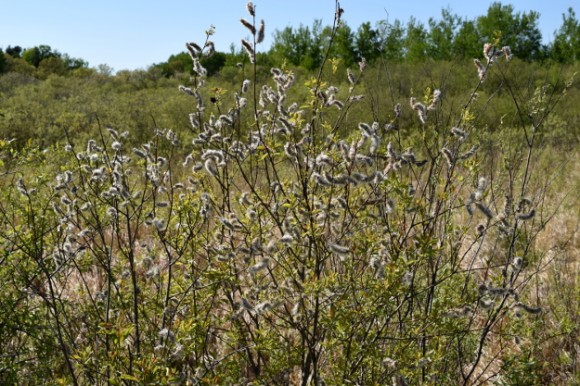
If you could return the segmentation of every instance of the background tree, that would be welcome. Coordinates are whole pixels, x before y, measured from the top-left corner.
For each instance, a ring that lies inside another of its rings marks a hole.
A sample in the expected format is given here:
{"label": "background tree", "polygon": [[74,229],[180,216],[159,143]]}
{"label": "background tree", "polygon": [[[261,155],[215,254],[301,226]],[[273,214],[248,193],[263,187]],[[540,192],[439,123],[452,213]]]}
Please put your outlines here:
{"label": "background tree", "polygon": [[208,72],[208,77],[217,74],[224,66],[226,62],[226,54],[222,52],[214,52],[211,56],[207,57],[203,57],[201,60],[201,64],[205,67]]}
{"label": "background tree", "polygon": [[476,23],[479,35],[482,39],[481,43],[489,42],[493,43],[496,41],[501,44],[510,46],[515,56],[522,59],[527,60],[538,59],[542,57],[543,52],[541,42],[542,36],[538,26],[539,13],[532,11],[522,14],[520,13],[514,14],[514,9],[512,5],[503,5],[498,2],[493,2],[489,8],[486,15],[478,17]]}
{"label": "background tree", "polygon": [[475,22],[471,20],[463,20],[461,23],[453,42],[452,52],[454,58],[475,58],[480,56],[482,43]]}
{"label": "background tree", "polygon": [[403,41],[405,34],[405,28],[400,20],[397,19],[391,24],[385,21],[380,23],[382,32],[383,52],[384,58],[388,60],[394,60],[399,61],[403,59],[404,55],[404,45]]}
{"label": "background tree", "polygon": [[[331,50],[331,56],[340,59],[345,67],[350,67],[356,62],[355,47],[355,37],[351,28],[344,22],[337,30]],[[331,35],[331,28],[327,26],[323,32],[325,47],[327,46]]]}
{"label": "background tree", "polygon": [[433,18],[429,18],[429,39],[428,56],[433,59],[438,60],[450,60],[453,56],[453,44],[458,28],[461,24],[461,18],[451,13],[451,10],[448,8],[441,11],[442,20],[437,20]]}
{"label": "background tree", "polygon": [[567,13],[562,15],[563,19],[562,25],[556,33],[551,48],[551,54],[552,58],[560,62],[571,63],[580,59],[580,25],[576,17],[574,10],[570,7]]}
{"label": "background tree", "polygon": [[36,70],[36,68],[32,65],[27,62],[22,58],[18,57],[14,57],[11,55],[5,55],[6,63],[6,72],[13,72],[33,76]]}
{"label": "background tree", "polygon": [[285,27],[282,31],[276,30],[274,33],[274,39],[270,53],[275,63],[282,63],[285,61],[293,65],[300,66],[308,69],[312,69],[318,67],[322,59],[321,55],[322,51],[320,46],[321,22],[317,19],[313,24],[312,31],[308,26],[300,25],[296,30],[292,27]]}
{"label": "background tree", "polygon": [[423,24],[419,22],[413,17],[411,17],[407,25],[405,38],[404,39],[404,46],[406,59],[412,62],[423,61],[427,56],[427,47],[428,49],[427,40],[428,34]]}
{"label": "background tree", "polygon": [[53,52],[50,46],[46,45],[40,45],[25,50],[22,55],[22,58],[27,62],[37,68],[39,67],[41,61],[48,58],[55,57],[59,57],[62,55],[56,51]]}
{"label": "background tree", "polygon": [[381,43],[378,31],[372,28],[370,22],[364,22],[359,27],[355,36],[355,51],[358,62],[364,57],[367,61],[371,62],[381,55]]}
{"label": "background tree", "polygon": [[106,64],[98,64],[96,68],[96,73],[105,77],[111,76],[114,72],[114,69],[110,66]]}
{"label": "background tree", "polygon": [[521,14],[519,17],[519,26],[516,37],[515,52],[514,50],[515,55],[521,55],[521,57],[531,60],[544,59],[546,55],[547,48],[542,43],[542,35],[538,25],[540,13],[531,10],[530,12]]}
{"label": "background tree", "polygon": [[83,68],[87,68],[89,64],[88,63],[88,62],[80,58],[77,58],[71,57],[67,54],[62,54],[61,59],[63,63],[67,70],[73,70]]}
{"label": "background tree", "polygon": [[0,50],[0,74],[4,73],[7,69],[7,61],[5,55],[5,54],[1,48]]}
{"label": "background tree", "polygon": [[245,53],[241,48],[236,48],[236,46],[232,43],[229,48],[229,50],[226,55],[226,61],[225,66],[228,67],[236,67],[238,63],[239,63],[243,62],[246,54]]}
{"label": "background tree", "polygon": [[176,74],[185,73],[189,74],[192,71],[193,63],[191,56],[187,52],[182,52],[175,55],[171,55],[166,62],[164,62],[154,65],[159,68],[160,68],[163,75],[167,77],[175,76]]}
{"label": "background tree", "polygon": [[11,56],[15,58],[20,58],[23,50],[22,47],[18,46],[13,46],[15,47],[8,46],[6,50],[6,54]]}
{"label": "background tree", "polygon": [[40,62],[37,69],[39,74],[39,78],[47,78],[50,74],[60,75],[62,76],[66,74],[68,69],[67,69],[66,65],[60,57],[50,57],[45,59]]}

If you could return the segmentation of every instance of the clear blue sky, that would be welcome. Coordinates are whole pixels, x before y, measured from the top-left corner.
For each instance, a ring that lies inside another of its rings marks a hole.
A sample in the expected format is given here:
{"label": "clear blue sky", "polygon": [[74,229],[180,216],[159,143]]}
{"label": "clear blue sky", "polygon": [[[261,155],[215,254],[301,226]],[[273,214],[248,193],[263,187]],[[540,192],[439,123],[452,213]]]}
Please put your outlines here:
{"label": "clear blue sky", "polygon": [[[240,17],[247,17],[244,0],[92,0],[1,0],[0,5],[2,12],[0,19],[0,48],[19,45],[24,48],[45,44],[59,51],[88,61],[91,68],[101,64],[107,64],[116,70],[146,68],[151,64],[165,61],[170,55],[183,51],[185,41],[203,42],[205,31],[213,24],[217,30],[213,38],[218,51],[228,51],[231,42],[239,46],[239,40],[249,34],[239,22]],[[425,25],[430,17],[440,18],[441,9],[449,7],[453,13],[470,20],[486,13],[491,1],[455,0],[398,0],[340,0],[341,5],[345,12],[343,18],[353,30],[367,20],[374,25],[376,21],[387,19],[391,22],[398,19],[405,23],[413,16]],[[264,48],[268,47],[272,40],[272,31],[288,26],[311,25],[315,19],[321,19],[325,26],[333,21],[335,0],[255,0],[258,18],[264,18],[266,23],[266,37]],[[551,42],[554,32],[562,23],[562,15],[569,7],[578,8],[577,0],[513,0],[500,3],[513,5],[516,12],[538,11],[540,16],[539,24],[545,43]]]}

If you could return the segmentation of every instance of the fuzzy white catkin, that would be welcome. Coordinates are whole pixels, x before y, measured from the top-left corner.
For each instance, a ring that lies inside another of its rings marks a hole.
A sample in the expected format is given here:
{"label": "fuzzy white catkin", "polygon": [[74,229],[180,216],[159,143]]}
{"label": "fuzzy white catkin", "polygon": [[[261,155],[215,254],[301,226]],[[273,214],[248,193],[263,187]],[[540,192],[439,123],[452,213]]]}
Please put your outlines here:
{"label": "fuzzy white catkin", "polygon": [[350,249],[348,247],[339,245],[340,244],[333,243],[329,243],[328,246],[331,251],[336,254],[340,256],[342,256],[347,255],[350,251]]}

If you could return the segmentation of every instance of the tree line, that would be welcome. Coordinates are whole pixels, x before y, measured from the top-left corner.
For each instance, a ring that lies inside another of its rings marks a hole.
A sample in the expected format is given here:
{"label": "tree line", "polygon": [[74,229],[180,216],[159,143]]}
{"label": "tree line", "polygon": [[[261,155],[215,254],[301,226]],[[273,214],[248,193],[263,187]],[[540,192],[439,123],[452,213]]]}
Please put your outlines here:
{"label": "tree line", "polygon": [[65,53],[64,54],[52,48],[48,45],[41,45],[30,48],[24,49],[20,46],[8,46],[5,51],[0,48],[0,73],[11,71],[30,74],[46,75],[51,74],[64,75],[78,69],[88,69],[88,62],[82,59],[72,57]]}
{"label": "tree line", "polygon": [[[297,27],[288,26],[273,33],[273,42],[269,50],[258,54],[260,64],[268,67],[286,64],[312,70],[320,66],[330,39],[333,40],[330,56],[338,60],[345,66],[352,66],[363,58],[369,63],[379,59],[402,62],[419,62],[427,60],[443,60],[470,59],[480,56],[482,45],[487,42],[511,47],[513,55],[524,61],[551,61],[561,63],[574,63],[580,59],[580,24],[571,6],[562,16],[562,23],[549,44],[543,44],[539,23],[540,14],[536,11],[516,12],[513,6],[494,1],[485,14],[474,19],[465,19],[455,14],[448,8],[442,9],[440,18],[430,18],[426,25],[412,17],[405,23],[397,19],[392,22],[385,20],[377,22],[374,27],[369,21],[354,29],[344,22],[333,36],[331,26],[323,26],[321,20],[315,20],[311,26],[301,25]],[[0,48],[0,73],[10,71],[42,75],[53,73],[61,75],[79,71],[83,73],[89,70],[87,62],[58,52],[45,44],[24,50],[19,46],[7,47],[4,53]],[[218,52],[202,60],[210,76],[229,66],[234,66],[244,59],[243,50],[232,45],[229,52]],[[182,52],[171,56],[166,61],[152,65],[148,70],[158,72],[167,77],[192,71],[192,59],[188,53]]]}
{"label": "tree line", "polygon": [[[333,37],[331,26],[323,26],[321,20],[315,20],[311,26],[301,25],[297,27],[290,26],[274,31],[272,44],[269,50],[261,54],[260,62],[265,65],[279,66],[284,63],[310,70],[318,68],[323,60],[329,41],[333,40],[330,57],[338,59],[347,67],[352,66],[363,58],[370,63],[380,58],[391,61],[416,63],[427,60],[443,60],[447,61],[475,58],[481,56],[481,47],[487,42],[511,47],[513,55],[524,61],[551,61],[561,63],[574,63],[580,59],[580,24],[573,9],[569,8],[562,16],[562,24],[555,33],[551,43],[543,44],[539,24],[540,14],[536,11],[516,12],[513,6],[494,1],[485,14],[474,19],[465,19],[455,14],[448,8],[442,9],[440,19],[430,18],[426,25],[412,17],[406,24],[397,19],[392,22],[386,20],[380,21],[374,26],[369,22],[364,22],[355,30],[344,22]],[[191,67],[191,59],[186,52],[171,56],[167,61],[156,65],[167,77]],[[221,53],[210,62],[204,63],[210,73],[217,72],[220,68],[243,58],[243,52],[232,47],[229,53]]]}
{"label": "tree line", "polygon": [[[340,58],[348,67],[364,58],[368,61],[384,58],[389,60],[418,62],[429,59],[438,60],[471,59],[481,55],[481,48],[485,42],[510,46],[514,55],[519,58],[528,61],[550,59],[559,62],[571,63],[580,59],[580,26],[573,9],[569,8],[563,16],[562,24],[556,32],[553,42],[544,46],[539,26],[540,13],[534,11],[526,12],[516,12],[513,6],[494,2],[488,9],[487,14],[471,20],[461,18],[449,9],[442,9],[440,19],[430,18],[426,26],[412,17],[406,24],[397,19],[393,22],[380,21],[374,27],[368,22],[363,23],[355,30],[344,24],[334,39],[332,56]],[[274,32],[274,41],[269,53],[273,60],[279,62],[283,60],[309,68],[316,68],[320,63],[332,28],[322,26],[320,21],[315,21],[311,27],[302,25],[297,28],[289,27]]]}

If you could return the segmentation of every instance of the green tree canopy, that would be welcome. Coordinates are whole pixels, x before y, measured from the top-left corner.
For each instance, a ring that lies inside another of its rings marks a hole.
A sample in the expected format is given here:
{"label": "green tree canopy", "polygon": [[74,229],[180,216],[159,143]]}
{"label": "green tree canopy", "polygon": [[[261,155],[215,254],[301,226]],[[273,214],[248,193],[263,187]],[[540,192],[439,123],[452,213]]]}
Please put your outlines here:
{"label": "green tree canopy", "polygon": [[404,43],[405,29],[401,21],[397,19],[391,24],[385,21],[386,22],[381,23],[382,29],[383,54],[386,59],[399,61],[403,59],[404,55]]}
{"label": "green tree canopy", "polygon": [[454,54],[453,43],[460,25],[461,25],[461,18],[456,15],[452,14],[450,9],[442,9],[442,17],[439,21],[430,17],[428,24],[429,24],[428,55],[431,58],[437,60],[448,60],[452,59]]}
{"label": "green tree canopy", "polygon": [[[471,20],[462,18],[447,8],[442,9],[440,18],[430,18],[426,26],[412,16],[406,24],[397,19],[393,22],[379,21],[374,28],[370,22],[364,22],[355,31],[344,22],[333,34],[332,26],[323,26],[320,20],[315,20],[312,26],[287,27],[274,32],[274,42],[268,51],[261,53],[260,64],[279,65],[285,63],[310,70],[319,67],[332,37],[330,57],[339,59],[344,66],[352,67],[363,57],[370,62],[380,57],[387,60],[418,62],[428,59],[435,60],[449,60],[481,57],[483,43],[492,43],[499,46],[510,46],[515,56],[525,60],[542,60],[549,56],[558,61],[572,62],[580,58],[579,25],[574,12],[571,8],[563,19],[563,25],[557,33],[554,43],[547,47],[542,44],[542,36],[538,24],[540,14],[534,11],[516,13],[513,6],[495,2],[489,6],[486,14]],[[219,55],[203,63],[212,75],[224,67],[232,67],[243,60],[243,52],[232,47],[231,54]],[[192,61],[186,53],[170,56],[168,62],[157,65],[167,77],[190,71]]]}
{"label": "green tree canopy", "polygon": [[427,58],[427,52],[428,46],[427,41],[428,33],[423,24],[419,22],[412,16],[407,25],[405,38],[404,39],[404,47],[406,59],[412,62],[422,61]]}
{"label": "green tree canopy", "polygon": [[23,50],[22,47],[18,46],[11,47],[10,44],[6,49],[6,54],[11,56],[15,58],[20,58]]}
{"label": "green tree canopy", "polygon": [[489,7],[486,15],[478,17],[476,21],[478,32],[481,38],[480,44],[487,42],[510,46],[515,56],[525,60],[540,59],[543,54],[543,49],[541,44],[542,36],[538,26],[539,12],[532,11],[525,13],[514,13],[514,9],[512,5],[503,5],[499,2],[494,2]]}
{"label": "green tree canopy", "polygon": [[[355,37],[353,32],[349,25],[344,22],[337,30],[331,50],[331,56],[339,58],[346,67],[351,67],[356,62],[355,47]],[[332,31],[330,27],[325,28],[325,35],[327,36],[326,45],[328,45],[328,39]]]}
{"label": "green tree canopy", "polygon": [[381,52],[381,44],[379,32],[371,27],[370,22],[364,22],[359,27],[355,36],[355,52],[358,60],[360,60],[364,57],[367,61],[371,62],[379,56]]}
{"label": "green tree canopy", "polygon": [[25,50],[22,55],[22,58],[27,62],[37,68],[38,68],[42,60],[49,58],[53,58],[56,57],[60,58],[61,54],[57,51],[53,51],[51,47],[47,45],[40,45]]}
{"label": "green tree canopy", "polygon": [[15,58],[10,55],[5,55],[6,63],[6,72],[13,72],[33,76],[36,70],[34,66],[30,64],[23,59],[19,57]]}
{"label": "green tree canopy", "polygon": [[5,56],[5,54],[1,48],[0,50],[0,74],[4,73],[7,69],[7,60]]}
{"label": "green tree canopy", "polygon": [[296,29],[289,26],[285,28],[281,31],[277,30],[274,33],[274,38],[270,53],[275,63],[281,63],[285,61],[293,65],[301,66],[310,69],[317,68],[320,64],[322,59],[321,40],[321,35],[322,29],[320,20],[315,20],[311,29],[307,26],[301,25]]}
{"label": "green tree canopy", "polygon": [[156,65],[155,66],[161,69],[162,74],[167,77],[175,76],[176,74],[185,73],[191,73],[193,65],[192,57],[186,52],[182,52],[175,55],[171,55],[166,62],[163,62]]}
{"label": "green tree canopy", "polygon": [[201,63],[207,71],[209,76],[217,74],[224,66],[226,62],[226,54],[221,52],[214,52],[211,56],[202,58]]}
{"label": "green tree canopy", "polygon": [[83,68],[87,68],[88,66],[88,62],[80,58],[77,58],[71,57],[67,54],[63,54],[60,59],[61,59],[65,67],[69,70],[73,70]]}
{"label": "green tree canopy", "polygon": [[562,25],[556,33],[551,48],[551,55],[553,59],[562,62],[571,63],[580,59],[580,25],[576,17],[574,10],[570,7],[567,12],[567,14],[563,14],[563,21]]}
{"label": "green tree canopy", "polygon": [[453,57],[464,58],[475,58],[481,56],[481,44],[479,34],[475,22],[470,20],[464,20],[461,24],[453,42],[452,53]]}
{"label": "green tree canopy", "polygon": [[61,58],[57,57],[50,57],[41,61],[38,67],[38,73],[40,78],[47,78],[50,74],[61,75],[65,75],[67,71],[67,67]]}

